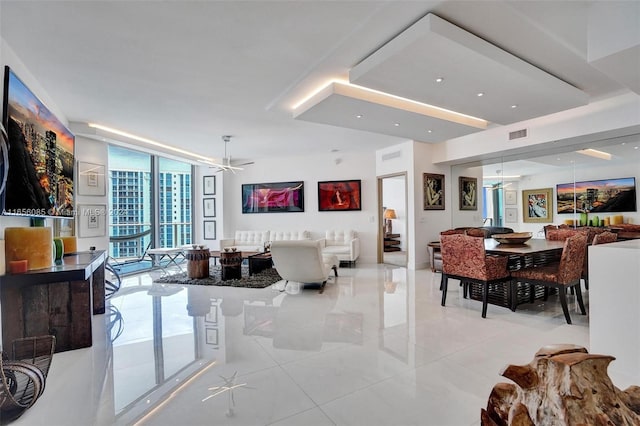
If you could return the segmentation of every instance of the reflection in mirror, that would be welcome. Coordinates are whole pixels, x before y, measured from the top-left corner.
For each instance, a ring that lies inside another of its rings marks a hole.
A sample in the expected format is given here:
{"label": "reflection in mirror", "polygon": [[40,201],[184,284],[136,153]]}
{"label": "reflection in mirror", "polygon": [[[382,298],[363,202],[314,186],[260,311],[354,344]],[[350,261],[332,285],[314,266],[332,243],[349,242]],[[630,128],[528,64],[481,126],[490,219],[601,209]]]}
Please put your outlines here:
{"label": "reflection in mirror", "polygon": [[[461,211],[457,203],[452,207],[452,227],[481,226],[506,226],[517,232],[532,232],[536,238],[544,238],[543,226],[550,224],[561,224],[580,225],[580,206],[602,204],[619,192],[619,188],[576,188],[575,202],[570,209],[558,208],[558,185],[565,184],[572,186],[576,183],[610,179],[633,178],[637,182],[640,175],[640,135],[602,141],[585,146],[563,148],[557,147],[541,155],[523,155],[499,158],[452,167],[452,181],[455,186],[459,176],[481,176],[482,188],[477,211]],[[597,216],[599,226],[607,218],[609,222],[616,216],[626,223],[640,223],[636,202],[628,211],[614,213],[589,211],[588,217]],[[453,188],[451,197],[455,198],[459,188]]]}

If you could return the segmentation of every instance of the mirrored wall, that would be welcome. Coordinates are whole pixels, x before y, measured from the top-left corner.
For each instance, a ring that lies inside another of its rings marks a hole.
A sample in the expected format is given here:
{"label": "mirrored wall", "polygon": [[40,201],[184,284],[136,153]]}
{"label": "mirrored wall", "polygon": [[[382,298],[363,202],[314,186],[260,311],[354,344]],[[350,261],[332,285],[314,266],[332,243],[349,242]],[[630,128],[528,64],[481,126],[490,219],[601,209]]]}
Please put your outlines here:
{"label": "mirrored wall", "polygon": [[625,223],[640,223],[636,193],[640,174],[640,134],[629,137],[612,139],[590,144],[579,149],[555,147],[543,153],[497,158],[452,167],[452,227],[481,226],[496,226],[512,228],[516,232],[532,232],[535,237],[544,237],[543,226],[551,224],[561,224],[578,225],[582,224],[603,225],[621,221]]}

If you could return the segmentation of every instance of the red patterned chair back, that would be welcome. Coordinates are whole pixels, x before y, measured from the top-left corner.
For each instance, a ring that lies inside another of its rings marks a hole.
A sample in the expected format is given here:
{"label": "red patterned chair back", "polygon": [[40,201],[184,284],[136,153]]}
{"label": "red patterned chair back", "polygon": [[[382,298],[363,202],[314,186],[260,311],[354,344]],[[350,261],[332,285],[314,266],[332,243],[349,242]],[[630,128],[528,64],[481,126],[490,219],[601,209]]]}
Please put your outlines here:
{"label": "red patterned chair back", "polygon": [[576,235],[580,233],[579,231],[572,229],[568,229],[562,228],[564,229],[551,229],[547,230],[546,235],[546,240],[559,241],[564,241],[568,238]]}
{"label": "red patterned chair back", "polygon": [[479,237],[484,238],[486,237],[486,233],[484,230],[477,228],[470,228],[466,230],[465,234],[468,236],[475,237]]}
{"label": "red patterned chair back", "polygon": [[582,233],[577,233],[577,234],[566,239],[565,242],[558,270],[558,282],[564,284],[568,284],[581,278],[586,253],[587,243],[587,236]]}
{"label": "red patterned chair back", "polygon": [[489,257],[485,256],[484,238],[473,237],[461,234],[441,235],[441,247],[443,267],[443,273],[453,275],[471,278],[481,280],[489,280],[509,275],[506,269],[507,257]]}
{"label": "red patterned chair back", "polygon": [[614,232],[605,231],[605,232],[595,235],[595,236],[592,243],[594,245],[601,244],[605,244],[615,242],[617,241],[617,234],[613,233]]}

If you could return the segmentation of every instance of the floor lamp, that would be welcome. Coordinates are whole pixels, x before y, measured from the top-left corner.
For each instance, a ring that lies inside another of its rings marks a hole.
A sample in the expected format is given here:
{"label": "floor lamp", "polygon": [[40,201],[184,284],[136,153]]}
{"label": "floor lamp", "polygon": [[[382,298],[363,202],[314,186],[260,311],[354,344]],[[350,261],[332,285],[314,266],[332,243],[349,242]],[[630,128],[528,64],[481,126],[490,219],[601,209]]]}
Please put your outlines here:
{"label": "floor lamp", "polygon": [[397,217],[395,210],[391,208],[389,208],[384,211],[385,227],[385,235],[392,234],[392,219],[396,219]]}

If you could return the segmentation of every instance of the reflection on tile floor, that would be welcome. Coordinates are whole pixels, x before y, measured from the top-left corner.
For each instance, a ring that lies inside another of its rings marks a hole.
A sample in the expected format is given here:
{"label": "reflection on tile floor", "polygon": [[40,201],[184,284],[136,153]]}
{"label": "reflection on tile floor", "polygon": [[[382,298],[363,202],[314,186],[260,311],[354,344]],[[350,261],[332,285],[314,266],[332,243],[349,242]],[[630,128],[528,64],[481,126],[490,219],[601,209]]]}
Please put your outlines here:
{"label": "reflection on tile floor", "polygon": [[282,282],[266,289],[162,285],[153,283],[154,273],[127,277],[121,290],[110,300],[108,314],[94,317],[94,345],[90,348],[55,354],[45,394],[15,425],[292,425],[479,425],[479,414],[494,384],[502,380],[498,373],[506,363],[527,364],[541,346],[554,343],[570,343],[588,346],[588,317],[577,314],[573,296],[569,296],[574,324],[568,326],[556,299],[520,307],[516,312],[490,305],[486,319],[480,318],[481,302],[463,299],[460,288],[451,284],[446,307],[440,307],[439,275],[427,270],[412,271],[393,266],[359,264],[357,268],[341,268],[339,277],[331,279],[323,293],[291,283],[281,292]]}

